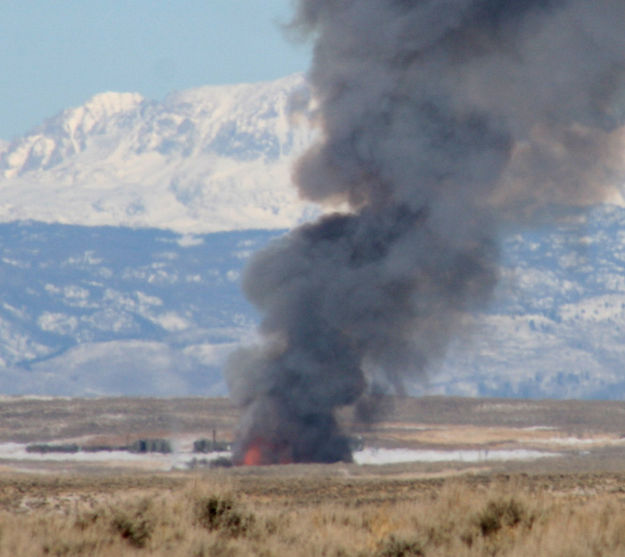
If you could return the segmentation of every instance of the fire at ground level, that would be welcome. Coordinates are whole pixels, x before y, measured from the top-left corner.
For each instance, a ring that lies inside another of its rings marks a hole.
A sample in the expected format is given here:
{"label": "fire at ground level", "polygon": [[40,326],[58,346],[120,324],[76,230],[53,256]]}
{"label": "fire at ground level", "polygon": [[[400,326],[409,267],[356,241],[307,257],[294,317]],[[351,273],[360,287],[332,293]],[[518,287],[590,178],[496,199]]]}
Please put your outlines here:
{"label": "fire at ground level", "polygon": [[[338,425],[357,443],[349,446],[354,456],[354,464],[340,462],[327,467],[328,472],[338,467],[356,475],[368,470],[370,465],[392,465],[426,473],[451,469],[461,470],[477,466],[486,469],[534,468],[565,469],[571,466],[592,469],[622,469],[625,465],[625,403],[610,401],[546,401],[433,397],[415,398],[392,397],[383,401],[384,417],[368,427],[357,421],[353,409],[344,409],[337,417]],[[236,452],[194,452],[194,443],[201,438],[208,438],[214,429],[217,443],[223,448],[233,443],[239,415],[227,399],[130,399],[124,398],[40,400],[10,397],[0,405],[0,456],[0,469],[29,471],[78,470],[183,470],[209,466],[217,458],[222,465],[236,458]],[[77,451],[72,454],[26,452],[26,446],[43,444],[86,447],[131,445],[136,439],[168,439],[173,451],[168,454]],[[237,463],[249,465],[232,468],[232,474],[258,468],[267,453],[280,470],[291,469],[292,455],[283,447],[275,448],[261,441]]]}

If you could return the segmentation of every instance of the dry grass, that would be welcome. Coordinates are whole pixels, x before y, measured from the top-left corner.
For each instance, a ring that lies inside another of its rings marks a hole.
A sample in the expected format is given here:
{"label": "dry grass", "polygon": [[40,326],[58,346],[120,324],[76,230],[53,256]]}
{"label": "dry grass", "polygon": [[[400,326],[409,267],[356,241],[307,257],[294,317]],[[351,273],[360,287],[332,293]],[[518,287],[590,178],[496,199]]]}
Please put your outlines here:
{"label": "dry grass", "polygon": [[294,466],[283,476],[278,468],[270,473],[214,473],[191,477],[153,476],[130,476],[122,478],[78,478],[73,479],[14,476],[2,478],[0,508],[0,556],[79,556],[108,557],[124,555],[177,556],[245,555],[354,556],[398,557],[403,556],[477,556],[552,557],[625,556],[625,478],[620,476],[534,477],[522,475],[496,479],[488,476],[430,480],[416,480],[368,477],[346,478],[300,473]]}
{"label": "dry grass", "polygon": [[227,440],[237,422],[238,414],[227,398],[175,398],[169,399],[116,397],[108,398],[72,398],[32,399],[16,397],[0,399],[0,441],[13,441],[26,443],[95,436],[102,443],[127,444],[143,436],[162,437],[171,432],[196,432],[200,435],[210,434],[212,429],[216,429],[222,440]]}
{"label": "dry grass", "polygon": [[[601,403],[566,401],[508,401],[436,398],[382,400],[385,420],[368,426],[358,423],[347,409],[340,418],[349,432],[361,434],[369,446],[432,447],[443,446],[541,446],[558,436],[598,437],[603,446],[561,449],[565,456],[533,462],[481,463],[416,463],[379,466],[334,465],[286,466],[152,474],[111,469],[112,465],[63,462],[5,462],[0,477],[0,557],[75,556],[261,556],[390,557],[413,556],[608,557],[625,556],[625,446],[621,441],[625,403]],[[47,401],[13,400],[0,404],[0,441],[125,442],[148,436],[166,437],[171,434],[204,437],[216,429],[220,440],[231,439],[238,415],[227,401],[216,399],[96,399]],[[18,475],[9,469],[47,470],[45,475]]]}
{"label": "dry grass", "polygon": [[[0,441],[33,442],[55,441],[86,436],[97,436],[101,442],[128,442],[142,436],[167,436],[168,432],[185,432],[206,435],[216,428],[220,440],[230,440],[238,420],[238,412],[226,398],[180,398],[164,399],[119,397],[90,399],[65,399],[55,398],[47,400],[14,398],[0,399]],[[477,426],[494,438],[489,440],[493,441],[508,437],[511,427],[515,436],[519,434],[518,428],[538,426],[550,426],[567,434],[584,435],[589,432],[604,432],[618,436],[624,434],[625,401],[569,401],[551,400],[537,401],[444,397],[382,397],[373,404],[378,421],[363,424],[356,419],[354,408],[345,408],[338,415],[348,432],[361,433],[374,445],[379,436],[383,441],[388,434],[398,434],[405,425],[432,425],[433,442],[447,441],[438,437],[443,434],[435,426]],[[414,433],[405,429],[404,435]],[[431,441],[426,437],[419,442]]]}

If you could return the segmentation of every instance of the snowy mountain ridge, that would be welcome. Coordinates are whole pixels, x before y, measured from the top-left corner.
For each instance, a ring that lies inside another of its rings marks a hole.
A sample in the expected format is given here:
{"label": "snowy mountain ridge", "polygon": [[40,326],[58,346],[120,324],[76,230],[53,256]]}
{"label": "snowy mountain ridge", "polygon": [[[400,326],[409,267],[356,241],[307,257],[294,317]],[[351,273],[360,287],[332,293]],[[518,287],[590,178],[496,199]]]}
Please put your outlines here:
{"label": "snowy mountain ridge", "polygon": [[[270,83],[201,87],[172,94],[160,103],[133,93],[100,93],[80,107],[67,109],[13,143],[0,142],[0,391],[5,394],[170,396],[193,394],[227,394],[220,369],[228,352],[239,340],[251,338],[258,316],[242,297],[239,276],[249,254],[294,225],[315,215],[319,209],[298,200],[290,179],[292,161],[313,140],[314,132],[293,110],[308,107],[308,92],[303,76],[292,76]],[[445,359],[409,387],[409,392],[493,396],[576,398],[624,398],[625,390],[625,207],[604,205],[570,222],[552,223],[533,230],[517,230],[502,239],[501,281],[490,306],[466,317],[472,326],[453,342]]]}
{"label": "snowy mountain ridge", "polygon": [[17,140],[11,145],[6,145],[6,151],[1,158],[4,178],[12,178],[37,170],[47,170],[59,165],[68,158],[79,154],[87,148],[89,134],[102,134],[106,127],[105,121],[116,120],[135,109],[145,101],[142,96],[136,93],[125,93],[108,92],[97,94],[80,107],[68,109],[48,120],[31,134]]}
{"label": "snowy mountain ridge", "polygon": [[304,107],[308,93],[303,76],[297,75],[267,83],[201,87],[171,94],[162,102],[150,101],[135,93],[100,93],[81,106],[65,110],[26,135],[0,147],[0,222],[27,220],[84,225],[101,225],[162,228],[181,232],[198,233],[255,228],[287,228],[310,217],[319,210],[299,200],[291,183],[290,171],[293,160],[311,141],[314,133],[303,118],[294,118],[292,107],[299,97]]}
{"label": "snowy mountain ridge", "polygon": [[[237,231],[190,236],[163,230],[114,227],[85,227],[31,222],[0,224],[0,392],[7,394],[102,395],[108,394],[166,396],[196,394],[226,394],[221,369],[225,357],[238,341],[251,339],[258,316],[242,296],[238,280],[248,256],[284,231]],[[550,225],[538,230],[516,232],[502,241],[501,281],[489,306],[468,316],[470,326],[452,344],[446,358],[408,388],[409,393],[552,398],[624,398],[625,390],[625,208],[604,205],[576,223]]]}

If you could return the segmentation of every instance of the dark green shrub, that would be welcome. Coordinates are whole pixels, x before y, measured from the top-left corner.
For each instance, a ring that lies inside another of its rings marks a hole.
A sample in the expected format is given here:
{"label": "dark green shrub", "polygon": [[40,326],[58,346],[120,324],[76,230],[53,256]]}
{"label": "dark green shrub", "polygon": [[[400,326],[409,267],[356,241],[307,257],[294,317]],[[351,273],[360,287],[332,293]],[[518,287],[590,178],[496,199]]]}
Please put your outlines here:
{"label": "dark green shrub", "polygon": [[239,510],[231,499],[226,497],[212,496],[200,498],[196,503],[195,512],[196,519],[199,524],[205,528],[212,531],[216,530],[233,537],[243,535],[249,531],[254,522],[254,516],[243,512]]}
{"label": "dark green shrub", "polygon": [[120,511],[115,512],[112,519],[112,527],[117,532],[132,545],[141,549],[146,546],[154,530],[154,521],[150,515],[150,503],[146,500],[140,504],[136,511],[131,513]]}
{"label": "dark green shrub", "polygon": [[504,527],[514,527],[527,520],[528,514],[524,506],[515,499],[511,498],[506,500],[496,501],[490,501],[482,511],[477,516],[477,524],[483,536],[487,537],[497,532]]}
{"label": "dark green shrub", "polygon": [[380,544],[376,553],[376,557],[424,557],[425,554],[421,543],[415,540],[410,540],[400,539],[392,535],[382,542]]}

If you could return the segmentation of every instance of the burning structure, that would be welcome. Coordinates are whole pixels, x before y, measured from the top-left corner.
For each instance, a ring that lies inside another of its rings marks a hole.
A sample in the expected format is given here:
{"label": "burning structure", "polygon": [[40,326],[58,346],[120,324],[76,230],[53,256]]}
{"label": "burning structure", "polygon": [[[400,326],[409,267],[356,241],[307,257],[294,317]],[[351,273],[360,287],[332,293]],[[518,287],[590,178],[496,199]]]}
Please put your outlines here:
{"label": "burning structure", "polygon": [[440,357],[468,311],[488,300],[497,279],[498,234],[509,226],[523,226],[561,215],[570,209],[618,197],[623,170],[625,97],[625,2],[610,0],[298,0],[293,28],[316,41],[309,79],[316,104],[313,118],[320,131],[318,141],[297,163],[293,176],[302,196],[328,206],[348,206],[350,210],[327,216],[290,232],[253,258],[244,277],[244,292],[262,313],[260,345],[240,348],[228,362],[227,378],[233,401],[244,410],[234,457],[237,464],[350,461],[349,443],[338,427],[333,413],[338,407],[355,403],[375,385],[401,392],[404,378],[425,373],[430,363]]}

